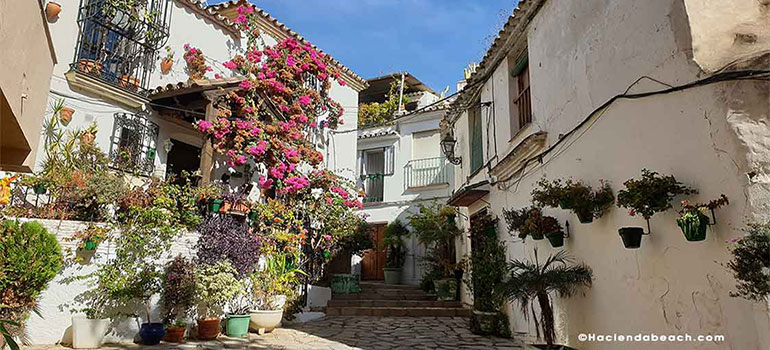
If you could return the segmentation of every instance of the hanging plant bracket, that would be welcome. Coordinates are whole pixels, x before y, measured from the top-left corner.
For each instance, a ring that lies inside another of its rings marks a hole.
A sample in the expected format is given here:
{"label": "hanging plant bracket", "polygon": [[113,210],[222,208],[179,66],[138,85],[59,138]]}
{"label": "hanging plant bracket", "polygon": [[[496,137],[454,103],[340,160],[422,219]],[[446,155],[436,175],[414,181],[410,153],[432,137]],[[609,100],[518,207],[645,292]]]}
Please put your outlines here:
{"label": "hanging plant bracket", "polygon": [[645,219],[647,223],[647,232],[643,232],[642,235],[651,235],[651,230],[650,225],[649,218],[645,218]]}
{"label": "hanging plant bracket", "polygon": [[569,238],[570,236],[570,225],[568,220],[565,220],[565,229],[564,238]]}
{"label": "hanging plant bracket", "polygon": [[714,226],[717,224],[715,216],[714,208],[710,208],[711,215],[711,219],[709,223],[706,224],[709,226]]}

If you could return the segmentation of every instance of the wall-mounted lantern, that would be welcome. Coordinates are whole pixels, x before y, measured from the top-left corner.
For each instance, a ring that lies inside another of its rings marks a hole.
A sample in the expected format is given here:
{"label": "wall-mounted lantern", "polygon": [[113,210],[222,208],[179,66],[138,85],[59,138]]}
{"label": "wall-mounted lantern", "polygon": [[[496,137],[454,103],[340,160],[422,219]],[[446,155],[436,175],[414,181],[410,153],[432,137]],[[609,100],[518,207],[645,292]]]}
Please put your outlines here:
{"label": "wall-mounted lantern", "polygon": [[462,160],[461,157],[455,157],[455,146],[457,142],[452,133],[447,133],[441,141],[442,150],[447,159],[451,164],[458,165],[460,164]]}

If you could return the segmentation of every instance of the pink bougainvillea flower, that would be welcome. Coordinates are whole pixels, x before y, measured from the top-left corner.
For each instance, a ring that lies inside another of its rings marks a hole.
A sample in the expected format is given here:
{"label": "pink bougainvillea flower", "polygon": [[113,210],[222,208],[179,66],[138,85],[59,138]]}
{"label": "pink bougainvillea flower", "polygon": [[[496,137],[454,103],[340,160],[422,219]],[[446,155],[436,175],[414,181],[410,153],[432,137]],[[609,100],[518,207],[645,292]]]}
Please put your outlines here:
{"label": "pink bougainvillea flower", "polygon": [[300,96],[298,100],[299,104],[304,107],[304,106],[308,106],[311,102],[311,98],[309,96],[303,95],[304,96]]}
{"label": "pink bougainvillea flower", "polygon": [[279,108],[282,112],[286,113],[290,111],[290,108],[288,106],[284,105],[280,105]]}
{"label": "pink bougainvillea flower", "polygon": [[223,63],[223,66],[228,69],[233,70],[237,69],[238,65],[234,61],[230,60],[232,61],[227,61]]}
{"label": "pink bougainvillea flower", "polygon": [[345,80],[339,80],[338,83],[339,81],[339,85],[344,86],[348,85],[347,84]]}
{"label": "pink bougainvillea flower", "polygon": [[202,120],[198,122],[198,129],[203,132],[208,132],[212,130],[213,129],[213,125],[211,122],[204,120]]}
{"label": "pink bougainvillea flower", "polygon": [[220,74],[216,73],[214,75],[215,80],[216,79],[221,79],[222,77]]}
{"label": "pink bougainvillea flower", "polygon": [[247,90],[251,89],[252,85],[250,81],[246,80],[243,80],[239,85],[240,88],[246,90]]}
{"label": "pink bougainvillea flower", "polygon": [[237,157],[235,163],[238,165],[243,165],[247,163],[247,158],[244,156],[242,155]]}
{"label": "pink bougainvillea flower", "polygon": [[272,185],[274,182],[274,180],[268,178],[263,175],[260,175],[259,178],[258,183],[260,188],[265,189],[269,189]]}

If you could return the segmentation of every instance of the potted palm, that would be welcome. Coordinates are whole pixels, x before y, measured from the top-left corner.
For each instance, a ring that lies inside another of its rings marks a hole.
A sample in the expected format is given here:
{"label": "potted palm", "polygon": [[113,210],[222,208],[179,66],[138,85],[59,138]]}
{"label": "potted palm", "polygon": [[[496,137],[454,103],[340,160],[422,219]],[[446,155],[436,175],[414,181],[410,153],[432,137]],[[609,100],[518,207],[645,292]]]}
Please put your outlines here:
{"label": "potted palm", "polygon": [[462,264],[458,263],[455,254],[455,238],[462,232],[455,223],[456,213],[454,208],[435,203],[431,205],[418,205],[419,212],[408,217],[410,225],[417,236],[418,242],[426,247],[428,251],[425,258],[425,262],[433,272],[428,274],[433,276],[432,280],[438,299],[447,301],[456,300],[458,280],[456,276],[462,269]]}
{"label": "potted palm", "polygon": [[220,317],[223,313],[223,309],[226,303],[242,291],[242,283],[236,278],[237,272],[228,261],[220,261],[215,264],[199,266],[195,271],[197,312],[198,334],[198,339],[205,340],[212,340],[217,338],[220,332]]}
{"label": "potted palm", "polygon": [[[563,298],[570,297],[582,289],[591,287],[593,277],[592,270],[585,264],[575,264],[564,250],[548,257],[542,264],[538,259],[537,248],[534,252],[534,261],[523,260],[515,260],[510,263],[511,274],[506,287],[507,296],[513,302],[518,302],[524,315],[533,314],[538,338],[543,338],[546,343],[546,349],[554,349],[554,344],[556,340],[554,316],[550,294],[554,292]],[[535,304],[539,309],[539,319],[535,312]]]}
{"label": "potted palm", "polygon": [[194,264],[181,256],[178,256],[166,265],[162,279],[162,285],[161,300],[164,324],[166,324],[166,335],[164,340],[171,342],[178,343],[182,342],[187,328],[187,324],[184,320],[191,312],[194,305],[196,292]]}
{"label": "potted palm", "polygon": [[471,226],[471,238],[474,246],[470,258],[471,276],[465,277],[465,282],[473,295],[473,313],[471,319],[471,329],[473,333],[484,335],[496,335],[506,337],[510,336],[508,318],[503,312],[503,306],[507,296],[505,282],[510,272],[510,267],[507,262],[505,245],[497,239],[496,220],[487,214],[481,217],[472,219]]}
{"label": "potted palm", "polygon": [[384,242],[387,248],[386,265],[384,269],[385,284],[399,284],[401,280],[401,276],[406,255],[406,251],[403,240],[410,235],[409,230],[402,224],[399,219],[387,225],[385,229],[384,236]]}
{"label": "potted palm", "polygon": [[614,196],[608,183],[600,179],[600,188],[596,190],[580,181],[575,182],[570,179],[566,180],[557,179],[553,181],[549,181],[545,179],[541,179],[538,183],[536,188],[532,191],[533,201],[537,206],[559,208],[573,211],[578,217],[580,223],[588,223],[592,222],[594,218],[599,218],[614,202]]}
{"label": "potted palm", "polygon": [[691,204],[686,200],[682,201],[682,208],[679,212],[680,216],[676,221],[683,233],[687,241],[701,241],[705,240],[708,225],[716,225],[715,220],[711,220],[707,214],[710,210],[712,217],[714,217],[714,210],[730,203],[724,194],[717,199],[704,204]]}
{"label": "potted palm", "polygon": [[674,176],[663,176],[655,172],[643,168],[641,179],[630,179],[624,182],[625,189],[618,191],[617,198],[617,205],[628,209],[630,216],[641,215],[647,222],[648,230],[646,234],[642,227],[623,227],[618,230],[626,249],[632,249],[639,248],[641,243],[641,236],[650,233],[649,220],[655,213],[670,209],[673,198],[679,195],[688,195],[697,193],[697,191],[678,182]]}
{"label": "potted palm", "polygon": [[250,311],[250,326],[262,334],[269,332],[280,325],[283,314],[283,309],[287,296],[291,294],[298,281],[298,275],[307,275],[296,267],[294,262],[298,261],[298,256],[289,257],[284,253],[275,253],[266,257],[264,266],[251,274],[252,292],[257,308]]}

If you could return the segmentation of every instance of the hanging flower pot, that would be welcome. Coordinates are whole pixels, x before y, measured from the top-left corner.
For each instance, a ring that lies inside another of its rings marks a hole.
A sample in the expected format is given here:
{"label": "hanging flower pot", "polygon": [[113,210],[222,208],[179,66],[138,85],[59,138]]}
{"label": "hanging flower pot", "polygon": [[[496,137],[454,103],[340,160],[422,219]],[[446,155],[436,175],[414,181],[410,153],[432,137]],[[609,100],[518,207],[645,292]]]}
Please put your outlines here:
{"label": "hanging flower pot", "polygon": [[534,240],[543,240],[545,237],[542,233],[538,232],[534,232],[531,234],[531,238]]}
{"label": "hanging flower pot", "polygon": [[75,110],[69,107],[62,107],[62,108],[59,113],[59,118],[61,123],[65,126],[66,126],[71,122],[73,114],[74,114]]}
{"label": "hanging flower pot", "polygon": [[86,241],[83,246],[83,250],[88,251],[93,251],[97,248],[99,243],[90,239]]}
{"label": "hanging flower pot", "polygon": [[169,58],[167,58],[163,60],[160,65],[162,74],[165,75],[169,73],[173,65],[173,59]]}
{"label": "hanging flower pot", "polygon": [[590,212],[576,212],[577,217],[578,215],[579,222],[583,224],[587,224],[593,222],[594,216],[593,218],[593,213],[589,211]]}
{"label": "hanging flower pot", "polygon": [[698,211],[694,213],[685,215],[677,219],[677,223],[684,235],[687,241],[695,242],[705,240],[709,221],[709,217]]}
{"label": "hanging flower pot", "polygon": [[48,21],[52,21],[56,19],[60,13],[61,11],[61,5],[56,2],[50,0],[47,4],[45,9],[46,17]]}
{"label": "hanging flower pot", "polygon": [[210,199],[208,202],[208,208],[210,213],[215,213],[219,212],[223,203],[223,199]]}
{"label": "hanging flower pot", "polygon": [[623,242],[625,248],[630,249],[635,249],[640,247],[641,243],[641,238],[644,233],[643,228],[639,227],[623,227],[618,230]]}
{"label": "hanging flower pot", "polygon": [[558,247],[562,247],[564,244],[564,233],[561,231],[556,231],[546,234],[546,236],[552,247],[556,248]]}

